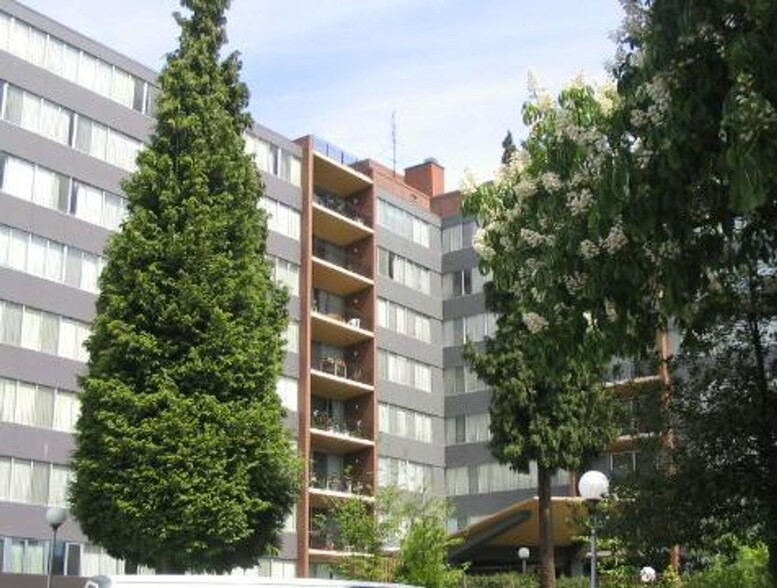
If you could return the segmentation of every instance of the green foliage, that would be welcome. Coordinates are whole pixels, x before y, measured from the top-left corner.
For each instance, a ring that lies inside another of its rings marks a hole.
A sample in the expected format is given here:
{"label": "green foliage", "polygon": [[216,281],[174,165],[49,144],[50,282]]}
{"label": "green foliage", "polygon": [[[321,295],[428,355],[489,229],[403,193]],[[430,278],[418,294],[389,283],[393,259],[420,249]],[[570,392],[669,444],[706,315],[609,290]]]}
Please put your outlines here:
{"label": "green foliage", "polygon": [[[499,316],[497,333],[486,341],[484,353],[470,346],[464,354],[476,373],[491,389],[491,448],[498,460],[521,472],[537,461],[541,508],[549,502],[548,474],[559,468],[574,470],[582,468],[615,437],[614,408],[602,385],[607,364],[618,349],[640,345],[638,324],[622,312],[621,299],[643,289],[639,247],[623,233],[620,188],[624,179],[614,175],[609,119],[615,92],[598,90],[579,81],[564,89],[555,101],[537,90],[522,110],[530,134],[494,182],[479,186],[465,196],[465,211],[476,216],[480,226],[473,243],[481,258],[481,270],[491,272],[491,280],[486,286],[486,306]],[[540,549],[543,570],[552,570],[552,550],[545,540]],[[549,587],[554,581],[549,572],[544,580]],[[543,516],[539,528],[547,528],[549,522]]]}
{"label": "green foliage", "polygon": [[242,134],[251,122],[245,111],[249,94],[239,79],[240,62],[234,54],[221,61],[227,0],[183,0],[190,16],[176,16],[181,28],[180,47],[170,55],[161,74],[156,126],[148,147],[139,155],[138,170],[123,185],[129,200],[129,217],[110,243],[88,349],[91,356],[82,383],[82,413],[78,423],[71,499],[73,512],[90,540],[105,547],[111,555],[163,570],[225,571],[235,566],[252,566],[258,557],[277,544],[285,517],[295,504],[298,487],[298,462],[282,422],[283,410],[274,388],[283,357],[287,294],[274,285],[265,258],[266,220],[256,205],[264,190],[252,159],[245,155]]}
{"label": "green foliage", "polygon": [[335,565],[336,573],[348,579],[406,583],[427,588],[450,588],[459,585],[464,569],[448,564],[448,550],[457,542],[450,538],[445,525],[450,508],[444,500],[433,496],[413,494],[388,488],[382,489],[377,499],[376,513],[362,501],[352,500],[333,503],[334,515],[338,530],[338,548],[351,553]]}
{"label": "green foliage", "polygon": [[734,562],[728,562],[723,558],[717,558],[709,569],[687,577],[685,583],[686,588],[726,588],[730,587],[769,588],[773,586],[767,569],[768,551],[764,545],[759,545],[755,547],[741,547]]}
{"label": "green foliage", "polygon": [[774,269],[777,263],[777,38],[773,33],[777,20],[777,3],[741,0],[711,0],[701,3],[691,0],[630,0],[625,3],[627,18],[620,35],[621,51],[615,70],[623,105],[616,120],[624,144],[618,153],[618,165],[629,172],[629,206],[639,214],[630,222],[631,230],[648,235],[644,245],[656,263],[653,281],[663,316],[672,316],[684,332],[682,357],[673,367],[676,386],[669,405],[665,432],[677,441],[662,457],[665,464],[661,475],[633,493],[631,513],[653,511],[667,515],[647,519],[643,536],[665,546],[676,540],[714,553],[722,535],[757,536],[769,545],[771,574],[777,578],[777,421],[777,390],[774,385],[775,311]]}
{"label": "green foliage", "polygon": [[[460,584],[461,588],[537,588],[539,585],[537,576],[532,574],[504,573],[499,574],[481,575],[466,575]],[[557,584],[558,588],[587,588],[591,585],[589,578],[580,576],[581,577],[561,577],[557,579]]]}

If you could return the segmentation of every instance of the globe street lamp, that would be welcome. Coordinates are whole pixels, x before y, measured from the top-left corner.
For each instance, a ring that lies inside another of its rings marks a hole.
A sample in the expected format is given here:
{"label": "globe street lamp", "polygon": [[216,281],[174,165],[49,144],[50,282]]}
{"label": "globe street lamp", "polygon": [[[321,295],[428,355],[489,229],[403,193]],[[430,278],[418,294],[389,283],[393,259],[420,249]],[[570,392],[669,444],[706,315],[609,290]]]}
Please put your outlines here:
{"label": "globe street lamp", "polygon": [[518,550],[518,556],[522,563],[522,573],[526,575],[527,561],[530,555],[530,551],[528,547],[520,547]]}
{"label": "globe street lamp", "polygon": [[657,576],[655,569],[649,566],[644,566],[640,571],[640,581],[645,584],[652,583],[656,580]]}
{"label": "globe street lamp", "polygon": [[65,508],[58,506],[53,506],[48,509],[45,516],[47,521],[53,532],[53,540],[49,552],[47,576],[47,588],[51,588],[53,569],[53,556],[56,543],[57,532],[59,528],[67,519],[67,511]]}
{"label": "globe street lamp", "polygon": [[598,471],[592,470],[583,474],[578,483],[578,488],[580,496],[586,500],[589,505],[591,516],[591,588],[596,588],[597,584],[597,578],[596,574],[597,566],[597,558],[596,529],[597,525],[596,508],[598,504],[606,495],[609,489],[609,481],[606,475]]}

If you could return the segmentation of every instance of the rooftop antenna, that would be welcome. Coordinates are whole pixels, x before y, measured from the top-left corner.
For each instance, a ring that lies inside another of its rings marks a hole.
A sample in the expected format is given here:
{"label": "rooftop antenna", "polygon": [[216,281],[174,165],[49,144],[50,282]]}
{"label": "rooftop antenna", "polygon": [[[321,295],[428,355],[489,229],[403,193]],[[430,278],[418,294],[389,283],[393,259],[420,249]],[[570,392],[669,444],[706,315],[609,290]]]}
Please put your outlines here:
{"label": "rooftop antenna", "polygon": [[396,114],[396,110],[393,110],[391,117],[391,128],[392,150],[392,163],[393,175],[396,176],[397,154],[397,131]]}

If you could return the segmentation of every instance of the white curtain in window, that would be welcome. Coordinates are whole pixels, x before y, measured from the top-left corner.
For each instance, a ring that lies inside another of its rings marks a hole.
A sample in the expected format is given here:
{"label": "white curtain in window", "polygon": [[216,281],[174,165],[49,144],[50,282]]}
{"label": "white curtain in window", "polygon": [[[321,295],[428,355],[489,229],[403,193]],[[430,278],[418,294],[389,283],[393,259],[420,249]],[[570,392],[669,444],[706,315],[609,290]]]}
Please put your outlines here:
{"label": "white curtain in window", "polygon": [[79,401],[77,395],[74,393],[58,390],[55,397],[53,420],[52,426],[56,430],[67,432],[72,432],[76,421],[78,417],[79,407]]}
{"label": "white curtain in window", "polygon": [[62,58],[61,73],[63,77],[71,81],[77,81],[79,74],[79,70],[80,52],[71,46],[64,44],[62,50]]}
{"label": "white curtain in window", "polygon": [[0,266],[4,266],[8,265],[10,242],[10,227],[4,225],[0,225]]}
{"label": "white curtain in window", "polygon": [[48,279],[61,282],[62,280],[62,271],[64,256],[64,245],[49,241],[46,253],[45,268],[45,277]]}
{"label": "white curtain in window", "polygon": [[3,13],[0,13],[0,49],[7,50],[11,25],[11,18],[7,15]]}
{"label": "white curtain in window", "polygon": [[69,141],[69,113],[53,103],[43,101],[40,107],[38,127],[41,134],[50,139],[63,144],[67,145]]}
{"label": "white curtain in window", "polygon": [[126,203],[124,198],[105,192],[104,204],[102,212],[102,226],[110,230],[114,230],[118,229],[124,217],[126,209]]}
{"label": "white curtain in window", "polygon": [[63,75],[62,69],[63,63],[63,58],[62,54],[63,50],[63,43],[56,39],[49,37],[44,62],[44,67],[49,71],[59,76]]}
{"label": "white curtain in window", "polygon": [[96,74],[97,60],[91,56],[85,53],[81,53],[81,56],[78,68],[78,84],[90,89],[94,89],[96,81]]}
{"label": "white curtain in window", "polygon": [[33,462],[30,495],[30,502],[33,504],[46,505],[48,498],[49,480],[50,464],[39,462]]}
{"label": "white curtain in window", "polygon": [[35,404],[37,391],[34,385],[21,382],[18,382],[16,400],[13,422],[24,425],[33,426],[35,423]]}
{"label": "white curtain in window", "polygon": [[37,276],[45,276],[45,271],[46,252],[47,246],[47,240],[36,236],[31,236],[30,240],[28,243],[27,268],[27,272]]}
{"label": "white curtain in window", "polygon": [[97,256],[84,252],[82,255],[82,263],[80,287],[82,289],[91,292],[97,292],[98,266],[98,260]]}
{"label": "white curtain in window", "polygon": [[52,465],[51,470],[51,477],[47,499],[48,505],[67,506],[67,492],[70,475],[70,471],[66,466]]}
{"label": "white curtain in window", "polygon": [[100,60],[98,60],[95,67],[95,82],[94,91],[106,97],[111,97],[112,66]]}
{"label": "white curtain in window", "polygon": [[58,204],[59,192],[59,178],[52,172],[38,168],[35,174],[32,198],[33,203],[49,208],[56,208]]}
{"label": "white curtain in window", "polygon": [[27,60],[38,66],[43,66],[44,62],[46,43],[46,35],[36,29],[30,28],[29,31],[28,43],[26,55]]}
{"label": "white curtain in window", "polygon": [[57,356],[73,359],[76,355],[76,332],[77,326],[75,322],[65,319],[60,321],[58,348]]}
{"label": "white curtain in window", "polygon": [[130,74],[118,69],[114,69],[110,94],[112,99],[127,107],[132,108],[134,97],[134,79]]}
{"label": "white curtain in window", "polygon": [[37,393],[35,396],[35,420],[34,425],[39,427],[52,428],[54,393],[54,389],[44,386],[38,386]]}
{"label": "white curtain in window", "polygon": [[3,177],[3,189],[6,193],[25,200],[30,200],[32,193],[34,169],[32,165],[15,158],[7,157]]}
{"label": "white curtain in window", "polygon": [[42,314],[38,311],[29,309],[25,309],[23,316],[22,329],[21,346],[33,350],[39,350],[41,343],[41,330]]}
{"label": "white curtain in window", "polygon": [[21,340],[22,320],[23,311],[21,306],[8,302],[4,302],[0,310],[0,341],[1,342],[13,345],[19,345]]}
{"label": "white curtain in window", "polygon": [[[0,420],[6,422],[13,422],[14,414],[14,407],[16,391],[16,382],[13,380],[9,380],[4,378],[0,378]],[[0,496],[0,500],[2,500],[2,496]]]}
{"label": "white curtain in window", "polygon": [[28,461],[13,460],[11,470],[10,500],[15,502],[30,503],[32,476],[32,464]]}
{"label": "white curtain in window", "polygon": [[27,130],[40,134],[41,132],[41,99],[28,93],[24,92],[22,98],[22,104],[20,125]]}
{"label": "white curtain in window", "polygon": [[29,38],[29,27],[18,20],[14,20],[10,32],[9,51],[21,58],[26,58],[28,40]]}
{"label": "white curtain in window", "polygon": [[0,457],[0,500],[5,501],[10,498],[11,468],[11,458]]}
{"label": "white curtain in window", "polygon": [[8,256],[8,265],[13,268],[20,271],[25,271],[27,264],[28,234],[17,230],[11,230]]}
{"label": "white curtain in window", "polygon": [[24,574],[36,574],[41,575],[46,573],[46,543],[42,541],[27,539],[24,560]]}
{"label": "white curtain in window", "polygon": [[90,187],[83,184],[76,184],[76,208],[75,215],[85,221],[99,226],[102,215],[103,192],[95,188]]}

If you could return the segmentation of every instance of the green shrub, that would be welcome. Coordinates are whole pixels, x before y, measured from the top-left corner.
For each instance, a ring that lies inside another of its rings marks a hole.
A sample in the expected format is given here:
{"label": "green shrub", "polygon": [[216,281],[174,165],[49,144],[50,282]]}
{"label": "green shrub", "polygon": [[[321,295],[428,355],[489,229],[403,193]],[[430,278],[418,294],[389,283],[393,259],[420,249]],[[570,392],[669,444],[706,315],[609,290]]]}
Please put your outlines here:
{"label": "green shrub", "polygon": [[685,585],[686,588],[771,588],[772,584],[770,580],[767,567],[768,553],[764,544],[753,547],[742,547],[738,550],[735,562],[727,562],[723,557],[716,559],[710,568],[687,577]]}

